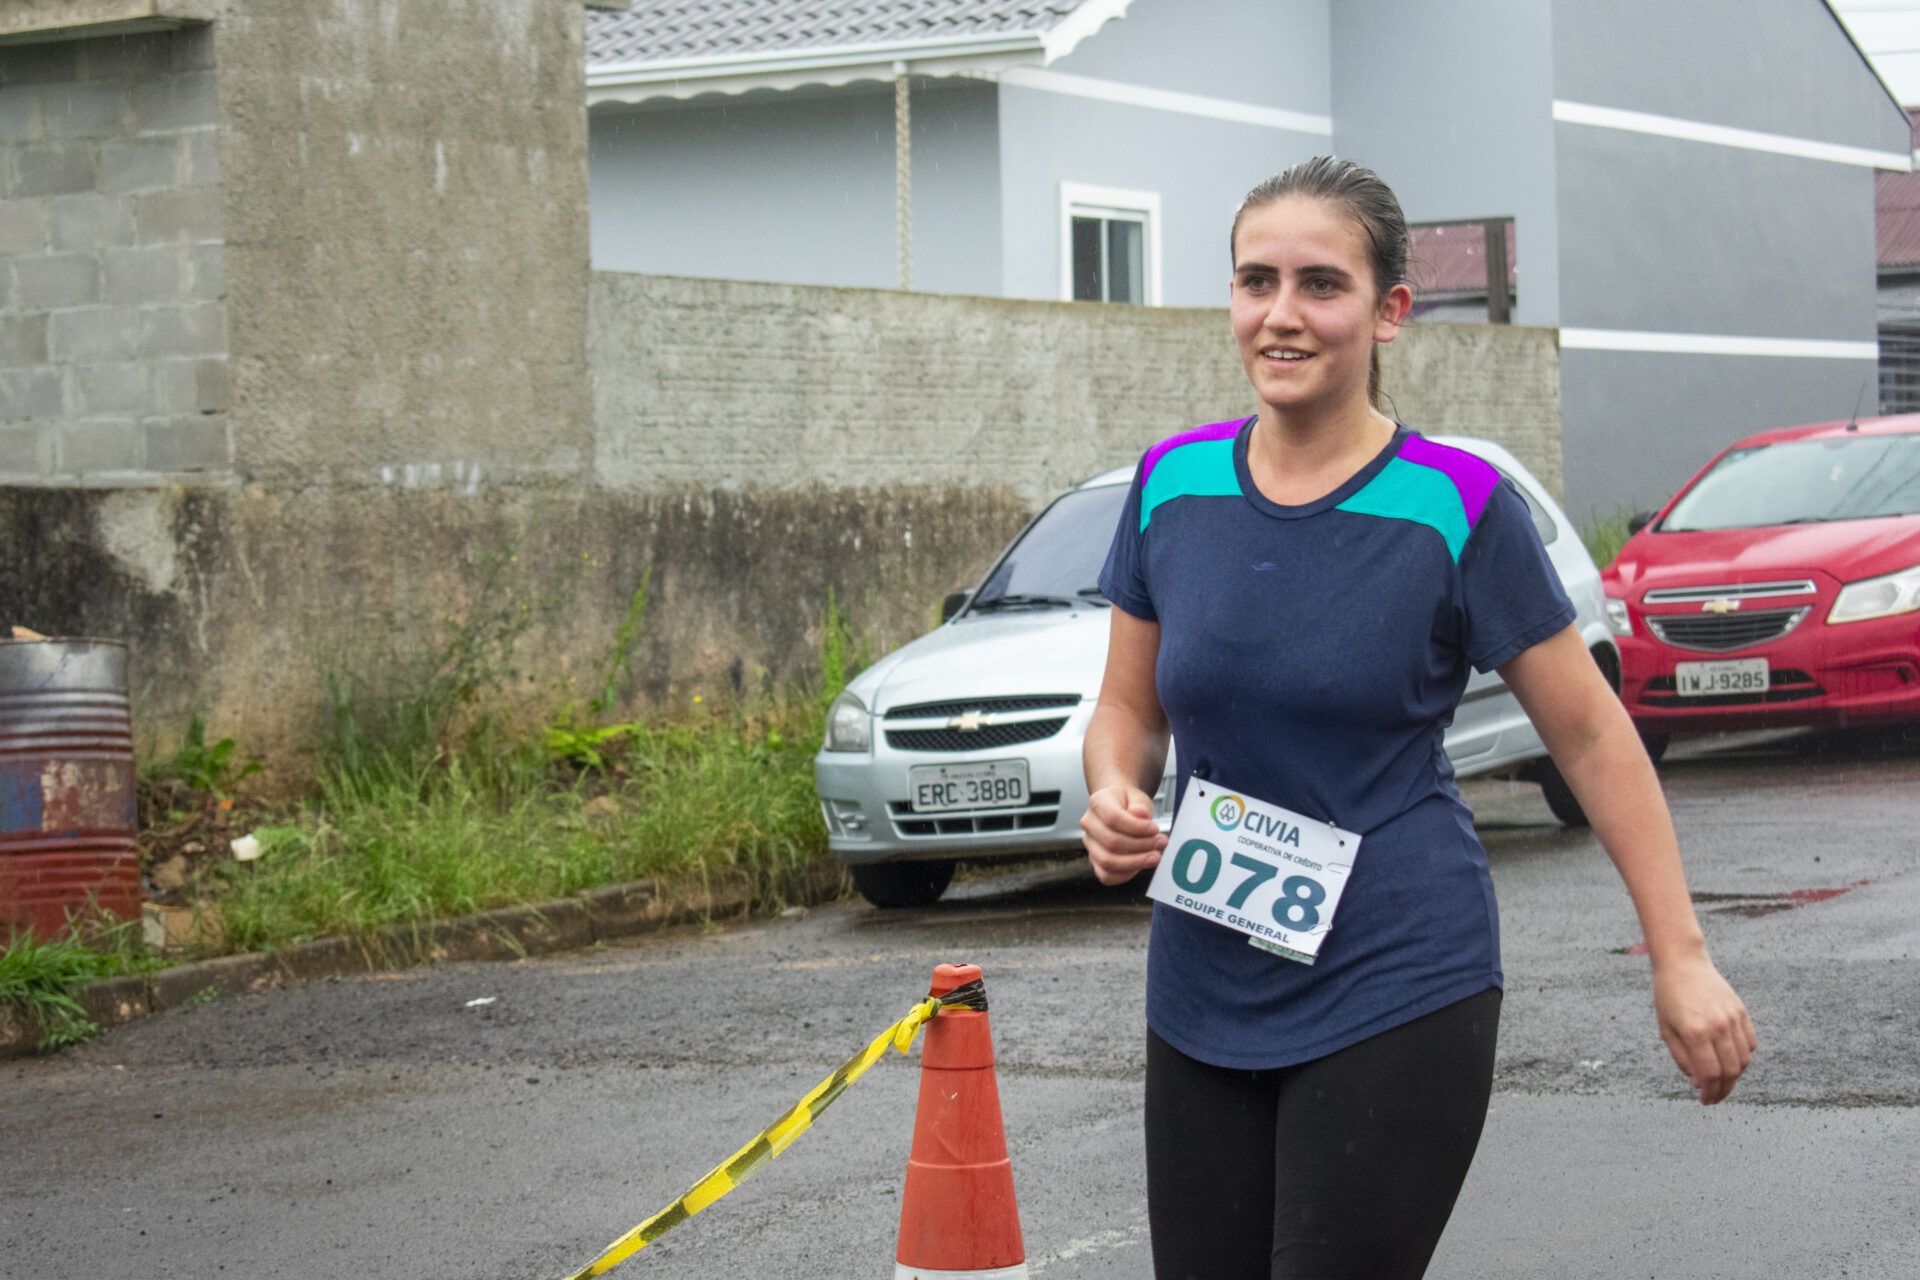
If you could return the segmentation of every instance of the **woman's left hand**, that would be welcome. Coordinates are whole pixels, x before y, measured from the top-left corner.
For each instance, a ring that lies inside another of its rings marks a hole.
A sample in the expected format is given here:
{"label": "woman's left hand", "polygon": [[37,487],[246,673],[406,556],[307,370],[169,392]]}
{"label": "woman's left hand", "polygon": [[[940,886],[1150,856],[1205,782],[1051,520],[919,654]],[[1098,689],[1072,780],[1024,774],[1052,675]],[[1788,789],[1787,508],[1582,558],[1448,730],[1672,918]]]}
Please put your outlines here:
{"label": "woman's left hand", "polygon": [[1660,1033],[1679,1069],[1685,1074],[1704,1105],[1716,1104],[1726,1098],[1749,1063],[1757,1045],[1757,1035],[1744,1003],[1704,954],[1656,966],[1654,974],[1654,1000]]}

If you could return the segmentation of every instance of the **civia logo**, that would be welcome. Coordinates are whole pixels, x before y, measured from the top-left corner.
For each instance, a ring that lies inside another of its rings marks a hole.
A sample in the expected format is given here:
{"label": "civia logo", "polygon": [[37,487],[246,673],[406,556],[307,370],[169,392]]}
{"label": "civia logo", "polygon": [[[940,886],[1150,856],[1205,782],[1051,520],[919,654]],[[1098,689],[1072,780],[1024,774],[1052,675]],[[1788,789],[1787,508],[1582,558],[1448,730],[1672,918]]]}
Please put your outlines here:
{"label": "civia logo", "polygon": [[1223,793],[1216,798],[1211,807],[1210,812],[1212,819],[1222,831],[1234,830],[1242,821],[1246,813],[1246,804],[1243,798],[1230,793]]}

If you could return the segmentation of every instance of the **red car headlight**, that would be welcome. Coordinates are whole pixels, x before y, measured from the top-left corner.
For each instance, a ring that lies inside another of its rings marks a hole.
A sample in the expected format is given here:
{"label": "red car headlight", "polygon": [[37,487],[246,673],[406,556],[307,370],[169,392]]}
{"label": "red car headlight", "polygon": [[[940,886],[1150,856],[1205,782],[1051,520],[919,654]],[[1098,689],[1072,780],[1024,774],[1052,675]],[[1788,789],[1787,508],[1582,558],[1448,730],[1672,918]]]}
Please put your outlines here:
{"label": "red car headlight", "polygon": [[1826,620],[1829,625],[1873,619],[1920,610],[1920,565],[1894,573],[1847,584],[1837,596]]}

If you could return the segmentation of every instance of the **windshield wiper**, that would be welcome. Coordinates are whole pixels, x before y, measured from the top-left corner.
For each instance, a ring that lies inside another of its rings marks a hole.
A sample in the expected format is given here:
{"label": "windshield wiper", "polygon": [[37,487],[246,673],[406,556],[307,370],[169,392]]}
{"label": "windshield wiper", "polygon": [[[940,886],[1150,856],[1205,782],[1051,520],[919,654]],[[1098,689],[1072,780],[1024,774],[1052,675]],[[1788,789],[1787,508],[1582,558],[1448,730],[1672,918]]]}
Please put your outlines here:
{"label": "windshield wiper", "polygon": [[973,602],[969,612],[980,612],[1017,608],[1070,608],[1081,602],[1062,596],[1042,594],[1011,593]]}
{"label": "windshield wiper", "polygon": [[1107,600],[1098,586],[1080,588],[1076,594],[1083,602],[1102,607],[1111,607],[1111,602]]}

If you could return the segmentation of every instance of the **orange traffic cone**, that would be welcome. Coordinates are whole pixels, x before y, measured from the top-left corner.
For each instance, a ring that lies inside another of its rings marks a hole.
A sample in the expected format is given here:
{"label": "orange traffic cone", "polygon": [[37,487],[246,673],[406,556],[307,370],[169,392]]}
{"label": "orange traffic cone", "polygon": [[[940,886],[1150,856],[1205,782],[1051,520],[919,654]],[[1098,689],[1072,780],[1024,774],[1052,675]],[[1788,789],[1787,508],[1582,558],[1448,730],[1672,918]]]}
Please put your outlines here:
{"label": "orange traffic cone", "polygon": [[[895,1280],[1027,1280],[1027,1269],[1010,1164],[1006,1149],[988,1016],[983,995],[978,1009],[946,1007],[926,1026],[918,1107],[903,1196]],[[941,964],[935,969],[929,996],[942,996],[981,979],[981,969],[971,964]]]}

